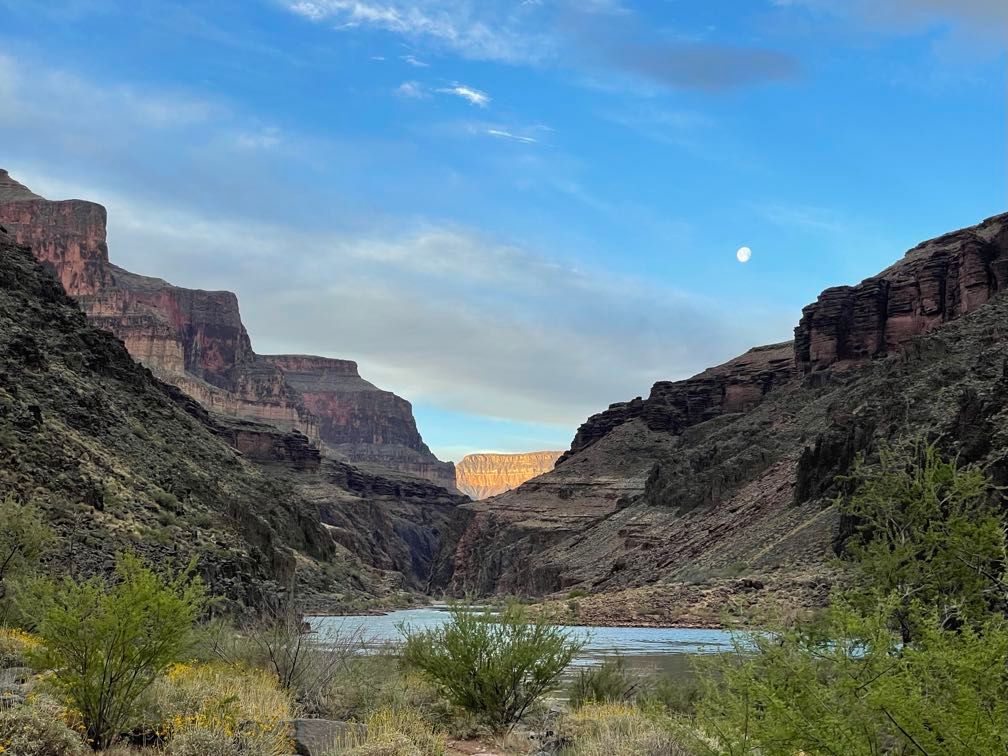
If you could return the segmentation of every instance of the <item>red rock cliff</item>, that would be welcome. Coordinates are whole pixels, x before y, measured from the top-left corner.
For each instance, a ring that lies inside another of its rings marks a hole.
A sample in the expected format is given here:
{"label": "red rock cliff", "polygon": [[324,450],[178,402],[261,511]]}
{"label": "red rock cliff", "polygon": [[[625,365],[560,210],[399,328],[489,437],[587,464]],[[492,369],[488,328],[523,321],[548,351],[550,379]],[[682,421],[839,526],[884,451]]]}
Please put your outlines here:
{"label": "red rock cliff", "polygon": [[[454,467],[439,461],[422,441],[408,402],[361,379],[354,362],[306,356],[261,357],[255,354],[240,315],[237,297],[231,292],[188,289],[126,271],[109,263],[106,239],[106,210],[98,204],[79,200],[51,201],[41,198],[0,170],[0,222],[18,243],[29,246],[39,260],[52,266],[69,294],[77,299],[93,323],[119,337],[135,359],[215,412],[302,433],[332,455],[354,462],[369,462],[421,476],[454,490]],[[243,443],[251,449],[248,437],[256,426],[243,430]]]}
{"label": "red rock cliff", "polygon": [[504,454],[496,453],[482,453],[466,455],[456,466],[457,485],[460,491],[476,500],[486,499],[516,488],[522,484],[552,469],[563,452],[555,451]]}
{"label": "red rock cliff", "polygon": [[840,286],[825,290],[814,303],[806,306],[795,332],[795,360],[800,369],[806,373],[855,363],[896,351],[914,336],[930,331],[950,320],[977,309],[1008,284],[1008,214],[1001,214],[972,227],[953,232],[923,243],[912,249],[896,264],[855,286]]}

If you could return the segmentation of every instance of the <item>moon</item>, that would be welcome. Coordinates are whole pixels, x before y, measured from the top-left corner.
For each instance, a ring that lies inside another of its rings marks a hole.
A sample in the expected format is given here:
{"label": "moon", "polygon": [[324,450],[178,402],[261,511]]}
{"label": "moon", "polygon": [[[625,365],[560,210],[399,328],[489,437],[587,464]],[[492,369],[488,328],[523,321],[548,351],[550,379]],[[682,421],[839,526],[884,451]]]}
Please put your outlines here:
{"label": "moon", "polygon": [[736,256],[739,262],[744,264],[748,262],[752,256],[752,252],[750,248],[746,246],[741,246],[737,251]]}

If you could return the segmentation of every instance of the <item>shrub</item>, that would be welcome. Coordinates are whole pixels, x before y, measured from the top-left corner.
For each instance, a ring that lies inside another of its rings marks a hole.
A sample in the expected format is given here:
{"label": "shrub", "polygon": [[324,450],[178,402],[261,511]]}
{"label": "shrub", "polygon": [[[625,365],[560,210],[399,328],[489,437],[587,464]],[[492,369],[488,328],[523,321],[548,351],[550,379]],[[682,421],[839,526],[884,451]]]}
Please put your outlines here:
{"label": "shrub", "polygon": [[320,715],[331,719],[362,721],[375,712],[382,709],[411,709],[421,713],[427,720],[446,725],[451,722],[452,714],[450,708],[427,679],[414,671],[403,670],[397,658],[387,654],[376,654],[358,657],[350,661],[347,670],[334,678],[325,693],[321,707]]}
{"label": "shrub", "polygon": [[355,756],[444,756],[446,749],[446,737],[438,733],[415,710],[407,708],[382,708],[366,718],[367,732],[346,753]]}
{"label": "shrub", "polygon": [[133,722],[141,696],[170,663],[176,660],[189,642],[192,626],[204,602],[204,585],[187,570],[169,579],[158,576],[132,554],[120,555],[116,568],[117,583],[110,585],[97,577],[81,583],[68,579],[51,586],[41,612],[38,633],[44,645],[36,659],[45,668],[57,670],[54,686],[71,701],[82,716],[89,743],[96,748],[104,747]]}
{"label": "shrub", "polygon": [[361,629],[345,633],[334,629],[316,637],[306,633],[300,612],[289,607],[272,613],[265,621],[248,629],[244,639],[239,638],[228,647],[221,647],[221,657],[229,660],[237,656],[255,665],[271,670],[280,686],[292,692],[298,702],[307,713],[317,715],[324,713],[326,695],[335,680],[349,671],[351,663],[366,644]]}
{"label": "shrub", "polygon": [[449,621],[443,626],[423,631],[401,628],[406,640],[401,654],[407,666],[418,670],[431,680],[451,703],[479,717],[495,729],[506,729],[521,719],[529,707],[549,691],[555,689],[559,677],[584,645],[572,639],[566,631],[540,616],[530,620],[522,607],[511,605],[495,616],[490,610],[479,611],[460,605],[451,607]]}
{"label": "shrub", "polygon": [[281,689],[271,674],[264,671],[218,663],[198,665],[178,664],[170,667],[165,675],[154,683],[148,691],[145,715],[146,729],[169,741],[171,754],[205,753],[199,747],[211,748],[206,753],[235,754],[239,756],[282,756],[291,752],[289,720],[293,718],[293,705],[289,692]]}
{"label": "shrub", "polygon": [[683,727],[670,718],[648,714],[630,704],[623,702],[589,704],[564,717],[560,724],[561,740],[566,743],[561,753],[573,756],[687,756],[690,752],[685,749],[682,743],[687,736]]}
{"label": "shrub", "polygon": [[0,669],[26,666],[29,662],[29,657],[40,650],[41,644],[37,637],[17,629],[5,627],[0,627]]}
{"label": "shrub", "polygon": [[642,683],[641,677],[627,670],[624,660],[618,657],[611,659],[606,659],[600,666],[579,668],[576,675],[567,688],[570,705],[574,708],[578,708],[588,703],[601,702],[629,702],[634,700],[641,691]]}
{"label": "shrub", "polygon": [[[10,581],[32,572],[37,566],[39,560],[55,539],[53,532],[42,520],[39,510],[33,505],[21,504],[12,495],[8,495],[0,500],[0,522],[3,526],[0,530],[0,601],[4,601],[8,596]],[[0,617],[5,616],[10,609],[5,601],[0,608]]]}
{"label": "shrub", "polygon": [[64,711],[52,701],[41,697],[34,697],[29,703],[6,709],[0,707],[0,753],[12,756],[79,756],[88,752],[80,736],[67,725]]}

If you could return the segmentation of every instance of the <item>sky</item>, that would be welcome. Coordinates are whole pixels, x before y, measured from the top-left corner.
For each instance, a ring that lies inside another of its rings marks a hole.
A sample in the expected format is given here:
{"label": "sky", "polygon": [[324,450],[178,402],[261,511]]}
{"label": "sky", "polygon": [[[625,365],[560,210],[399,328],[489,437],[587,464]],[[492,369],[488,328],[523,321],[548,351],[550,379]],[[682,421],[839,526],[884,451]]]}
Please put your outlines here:
{"label": "sky", "polygon": [[[828,286],[856,282],[883,269],[916,243],[1006,210],[1006,55],[1008,4],[1001,0],[484,0],[123,0],[0,0],[0,167],[47,198],[89,198],[108,207],[110,259],[124,268],[194,288],[234,290],[258,353],[309,353],[356,360],[364,377],[411,400],[422,436],[443,460],[470,452],[566,449],[579,423],[611,403],[647,394],[653,381],[685,378],[759,344],[788,340],[803,308]],[[753,251],[744,265],[735,256],[741,245]]]}

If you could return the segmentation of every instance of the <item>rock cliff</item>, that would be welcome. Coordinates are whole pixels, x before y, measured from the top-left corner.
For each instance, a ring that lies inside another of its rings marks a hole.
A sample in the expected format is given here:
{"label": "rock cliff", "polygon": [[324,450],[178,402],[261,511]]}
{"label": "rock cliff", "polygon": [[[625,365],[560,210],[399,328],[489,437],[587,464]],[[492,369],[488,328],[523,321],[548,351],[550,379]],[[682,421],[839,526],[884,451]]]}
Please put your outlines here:
{"label": "rock cliff", "polygon": [[540,451],[536,452],[506,454],[492,453],[467,454],[456,466],[457,485],[460,491],[475,500],[485,499],[515,488],[529,480],[551,470],[563,452],[557,451]]}
{"label": "rock cliff", "polygon": [[311,357],[262,357],[255,354],[240,315],[237,298],[232,292],[195,290],[174,286],[163,280],[134,274],[110,263],[106,241],[106,210],[100,205],[80,200],[50,201],[36,195],[0,169],[0,222],[18,243],[30,247],[37,258],[52,267],[67,292],[77,299],[94,324],[118,336],[133,356],[162,379],[177,386],[213,412],[301,432],[326,453],[353,462],[374,464],[425,477],[454,491],[454,466],[439,461],[422,441],[408,402],[361,379],[353,362]]}
{"label": "rock cliff", "polygon": [[158,565],[184,565],[192,555],[212,591],[237,611],[259,607],[294,589],[300,601],[321,609],[332,609],[399,590],[440,590],[451,579],[450,553],[469,515],[456,509],[465,499],[423,479],[400,475],[386,477],[342,462],[323,459],[304,435],[249,421],[215,415],[177,387],[161,381],[131,357],[120,340],[93,325],[46,267],[0,230],[0,493],[36,503],[62,539],[50,567],[80,575],[110,573],[118,550],[133,549]]}
{"label": "rock cliff", "polygon": [[1004,284],[1002,260],[1008,258],[1008,213],[915,247],[897,264],[857,286],[829,290],[805,310],[794,342],[761,347],[685,381],[657,383],[648,398],[617,404],[588,420],[552,471],[492,499],[465,505],[473,516],[458,541],[453,584],[458,592],[544,595],[580,588],[592,593],[628,591],[642,585],[668,588],[669,596],[693,595],[682,585],[702,585],[731,597],[745,576],[745,592],[764,590],[752,586],[784,586],[803,602],[824,598],[829,561],[842,530],[835,508],[836,482],[860,452],[871,460],[880,442],[923,434],[939,440],[948,453],[987,464],[998,480],[1008,481],[1008,437],[997,427],[1008,411],[1008,298],[998,295]]}

